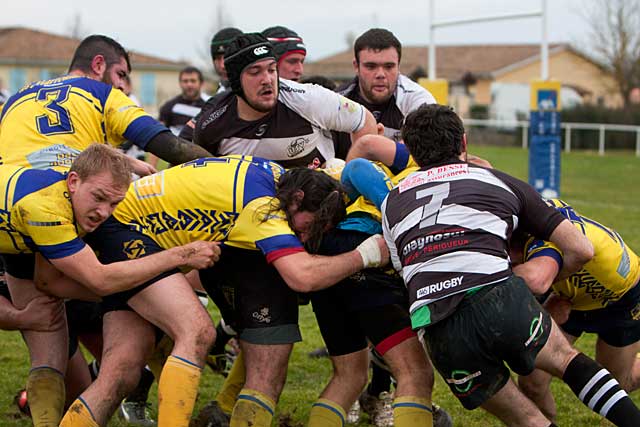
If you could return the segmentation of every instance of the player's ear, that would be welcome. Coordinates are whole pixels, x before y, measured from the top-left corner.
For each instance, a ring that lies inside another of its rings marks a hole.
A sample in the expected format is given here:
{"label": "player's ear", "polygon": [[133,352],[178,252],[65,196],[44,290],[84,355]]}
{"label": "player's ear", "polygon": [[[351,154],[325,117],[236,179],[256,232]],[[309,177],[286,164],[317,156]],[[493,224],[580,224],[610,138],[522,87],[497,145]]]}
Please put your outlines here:
{"label": "player's ear", "polygon": [[105,73],[107,68],[107,64],[106,60],[104,56],[100,54],[94,56],[91,62],[91,69],[93,73],[101,80]]}
{"label": "player's ear", "polygon": [[72,194],[76,192],[79,186],[81,181],[79,175],[74,171],[72,171],[67,174],[66,182],[67,180],[67,186],[70,194]]}

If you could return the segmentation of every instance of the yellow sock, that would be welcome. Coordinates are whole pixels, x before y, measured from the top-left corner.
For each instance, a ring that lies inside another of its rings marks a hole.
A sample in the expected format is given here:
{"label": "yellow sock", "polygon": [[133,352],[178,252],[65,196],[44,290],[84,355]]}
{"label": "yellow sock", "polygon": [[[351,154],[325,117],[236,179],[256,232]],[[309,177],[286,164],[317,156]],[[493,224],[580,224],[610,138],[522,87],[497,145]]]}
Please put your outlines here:
{"label": "yellow sock", "polygon": [[230,427],[270,427],[274,413],[275,403],[272,399],[259,391],[243,388],[240,392],[233,410],[230,422]]}
{"label": "yellow sock", "polygon": [[312,406],[309,418],[308,427],[342,427],[345,425],[346,413],[342,407],[336,403],[328,399],[320,398]]}
{"label": "yellow sock", "polygon": [[201,368],[185,359],[180,358],[172,355],[168,357],[161,374],[158,386],[158,427],[188,427],[195,403],[201,374]]}
{"label": "yellow sock", "polygon": [[231,414],[239,393],[244,386],[246,377],[245,374],[245,367],[243,354],[241,351],[235,360],[229,373],[216,397],[216,401],[224,413]]}
{"label": "yellow sock", "polygon": [[34,427],[57,427],[64,413],[65,391],[64,376],[56,370],[48,367],[39,367],[31,370],[28,377],[26,387],[28,400]]}
{"label": "yellow sock", "polygon": [[394,427],[408,427],[417,426],[432,427],[433,422],[431,400],[426,398],[414,396],[403,396],[395,398],[393,403]]}
{"label": "yellow sock", "polygon": [[64,417],[60,423],[59,427],[99,427],[90,410],[86,405],[82,398],[77,398],[69,408]]}

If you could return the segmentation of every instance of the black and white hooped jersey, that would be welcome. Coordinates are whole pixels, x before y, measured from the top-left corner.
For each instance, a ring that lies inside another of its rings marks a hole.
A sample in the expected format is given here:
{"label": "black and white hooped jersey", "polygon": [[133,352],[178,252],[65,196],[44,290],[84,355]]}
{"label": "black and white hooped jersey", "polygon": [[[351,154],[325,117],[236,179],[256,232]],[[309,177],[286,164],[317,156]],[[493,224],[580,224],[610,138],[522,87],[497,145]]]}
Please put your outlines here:
{"label": "black and white hooped jersey", "polygon": [[[411,174],[389,193],[382,206],[384,234],[394,267],[401,273],[409,291],[413,327],[432,324],[446,317],[453,312],[467,291],[504,280],[512,274],[508,252],[508,242],[513,231],[519,227],[533,235],[546,240],[564,218],[557,211],[547,205],[531,186],[502,172],[457,161],[434,166]],[[418,323],[414,316],[421,317]]]}
{"label": "black and white hooped jersey", "polygon": [[193,141],[216,155],[245,154],[276,161],[286,168],[297,166],[309,166],[320,167],[326,160],[336,157],[330,131],[353,132],[360,130],[365,124],[365,109],[361,105],[323,87],[311,84],[301,84],[280,78],[278,100],[276,106],[267,116],[255,121],[245,121],[238,117],[237,96],[229,91],[215,96],[206,105],[196,121]]}
{"label": "black and white hooped jersey", "polygon": [[[357,77],[347,86],[344,89],[337,91],[342,95],[365,106],[373,115],[377,123],[381,123],[385,126],[384,133],[385,136],[397,142],[401,139],[400,132],[404,119],[408,114],[424,104],[433,104],[437,102],[430,92],[407,77],[401,74],[399,74],[395,92],[387,102],[383,104],[370,104],[360,95],[359,84]],[[336,145],[336,157],[345,158],[351,143],[349,136],[343,133],[335,133],[334,137]]]}
{"label": "black and white hooped jersey", "polygon": [[179,135],[184,125],[194,117],[198,115],[209,97],[203,94],[194,100],[187,99],[180,95],[177,96],[168,101],[160,107],[159,120],[162,122],[171,130],[174,135]]}

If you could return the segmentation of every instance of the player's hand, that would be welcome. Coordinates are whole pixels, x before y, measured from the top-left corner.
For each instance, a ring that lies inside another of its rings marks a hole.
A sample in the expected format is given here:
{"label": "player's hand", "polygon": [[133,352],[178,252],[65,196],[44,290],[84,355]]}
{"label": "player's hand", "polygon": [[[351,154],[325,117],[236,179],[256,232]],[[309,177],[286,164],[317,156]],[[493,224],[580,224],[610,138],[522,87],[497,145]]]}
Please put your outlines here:
{"label": "player's hand", "polygon": [[57,330],[64,326],[65,313],[63,300],[61,299],[48,296],[37,296],[28,303],[26,307],[19,312],[19,317],[20,329],[40,331],[45,332]]}
{"label": "player's hand", "polygon": [[197,241],[185,245],[181,247],[184,267],[189,267],[195,269],[202,269],[210,267],[219,260],[221,251],[219,242]]}
{"label": "player's hand", "polygon": [[551,293],[551,294],[545,302],[543,306],[548,312],[557,324],[561,325],[567,322],[572,306],[571,301],[567,298],[559,295],[555,293]]}
{"label": "player's hand", "polygon": [[141,177],[153,174],[158,171],[150,164],[144,161],[130,157],[130,161],[133,168],[135,174]]}
{"label": "player's hand", "polygon": [[363,260],[363,268],[379,267],[385,265],[389,262],[389,251],[384,238],[379,234],[371,236],[364,241],[356,248]]}

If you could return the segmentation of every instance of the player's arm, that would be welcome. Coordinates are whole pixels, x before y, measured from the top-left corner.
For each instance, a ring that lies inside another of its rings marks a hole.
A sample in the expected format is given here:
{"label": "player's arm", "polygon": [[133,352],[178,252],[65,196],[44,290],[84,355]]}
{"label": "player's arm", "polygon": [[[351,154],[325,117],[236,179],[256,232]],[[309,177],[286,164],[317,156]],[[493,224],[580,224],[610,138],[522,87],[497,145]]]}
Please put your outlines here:
{"label": "player's arm", "polygon": [[587,237],[583,234],[569,221],[565,219],[554,229],[548,240],[555,244],[562,252],[563,266],[554,281],[565,279],[582,268],[582,266],[593,258],[594,254],[594,250],[593,246]]}
{"label": "player's arm", "polygon": [[273,261],[274,266],[290,288],[298,292],[309,292],[321,290],[331,286],[365,268],[376,267],[386,264],[389,259],[388,249],[384,240],[381,236],[375,235],[362,242],[355,250],[335,256],[326,256],[312,255],[304,251],[298,252],[280,257]]}
{"label": "player's arm", "polygon": [[[186,245],[168,249],[158,253],[137,259],[106,264],[102,264],[88,245],[71,255],[58,258],[48,258],[52,265],[67,276],[85,286],[96,295],[103,296],[127,290],[143,283],[164,272],[175,268],[184,267],[199,269],[210,267],[219,257],[220,252],[219,245],[215,242],[197,241]],[[40,288],[46,288],[50,285],[44,281],[47,277],[36,277],[36,285]]]}
{"label": "player's arm", "polygon": [[543,255],[531,259],[523,263],[513,267],[513,273],[522,278],[526,283],[533,294],[538,295],[543,295],[552,285],[560,270],[558,262],[552,257]]}
{"label": "player's arm", "polygon": [[371,112],[367,109],[363,107],[364,113],[364,122],[363,126],[359,129],[354,131],[350,133],[352,144],[357,140],[362,137],[366,135],[370,135],[374,136],[378,134],[378,130],[376,121],[374,117]]}
{"label": "player's arm", "polygon": [[[365,135],[352,142],[352,145],[347,155],[346,160],[347,163],[356,158],[362,158],[374,161],[379,161],[388,166],[392,166],[396,157],[397,148],[396,150],[397,143],[390,139],[381,135]],[[407,151],[407,159],[408,157],[408,149]]]}
{"label": "player's arm", "polygon": [[156,168],[151,164],[141,160],[131,157],[127,156],[127,157],[131,164],[135,174],[141,177],[153,174],[157,172]]}
{"label": "player's arm", "polygon": [[202,147],[177,137],[168,131],[157,133],[146,145],[145,150],[170,163],[175,164],[181,164],[198,158],[207,157],[212,157],[211,153]]}
{"label": "player's arm", "polygon": [[7,330],[27,330],[50,331],[59,329],[64,323],[64,307],[63,303],[60,299],[47,296],[39,296],[33,299],[21,310],[12,305],[10,301],[0,295],[0,329]]}

